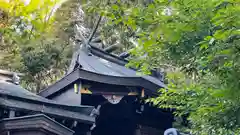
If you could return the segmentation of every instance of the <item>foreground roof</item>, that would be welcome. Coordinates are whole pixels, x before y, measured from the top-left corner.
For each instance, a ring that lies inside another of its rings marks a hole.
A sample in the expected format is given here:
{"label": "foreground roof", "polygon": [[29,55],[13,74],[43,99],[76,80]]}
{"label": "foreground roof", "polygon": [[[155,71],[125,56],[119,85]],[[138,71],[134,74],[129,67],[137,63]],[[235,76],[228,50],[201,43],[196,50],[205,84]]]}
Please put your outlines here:
{"label": "foreground roof", "polygon": [[66,104],[60,104],[55,101],[44,98],[28,91],[22,88],[21,86],[6,82],[1,81],[0,84],[0,106],[7,108],[13,108],[17,110],[26,110],[43,113],[54,116],[66,118],[71,119],[73,119],[77,121],[91,124],[95,122],[95,118],[90,116],[91,113],[94,108],[89,106],[74,106]]}
{"label": "foreground roof", "polygon": [[155,77],[146,75],[142,76],[137,75],[137,72],[133,69],[127,68],[125,65],[129,62],[117,56],[108,53],[100,49],[93,46],[92,45],[90,49],[90,53],[84,50],[85,49],[80,50],[79,54],[77,57],[77,59],[75,67],[77,67],[77,63],[79,65],[78,68],[73,69],[73,71],[51,86],[44,90],[38,94],[44,97],[47,97],[53,94],[62,90],[63,90],[63,88],[80,79],[97,82],[102,83],[115,85],[130,86],[141,87],[146,89],[147,90],[151,91],[151,93],[156,93],[158,89],[165,87],[164,83]]}
{"label": "foreground roof", "polygon": [[37,114],[35,115],[31,115],[18,117],[6,118],[0,120],[0,129],[0,133],[2,133],[1,131],[9,131],[7,132],[15,131],[17,130],[20,135],[21,133],[19,132],[23,132],[26,134],[30,134],[25,131],[27,131],[32,132],[30,131],[35,131],[34,134],[40,134],[38,133],[44,130],[46,134],[65,135],[73,135],[74,131],[57,122],[54,120],[43,114]]}

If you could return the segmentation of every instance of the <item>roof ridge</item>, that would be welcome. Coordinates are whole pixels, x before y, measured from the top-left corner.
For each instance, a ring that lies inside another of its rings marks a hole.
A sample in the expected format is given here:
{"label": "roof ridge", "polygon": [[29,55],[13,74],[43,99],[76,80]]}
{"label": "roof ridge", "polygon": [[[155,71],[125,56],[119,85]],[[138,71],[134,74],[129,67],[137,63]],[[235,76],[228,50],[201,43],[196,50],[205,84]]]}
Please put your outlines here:
{"label": "roof ridge", "polygon": [[[129,61],[118,56],[107,52],[101,49],[96,47],[97,46],[90,45],[90,50],[92,54],[100,58],[102,58],[109,61],[119,65],[124,66],[129,63]],[[152,74],[154,73],[152,72],[158,72],[155,70],[151,70],[152,73],[150,75],[146,75],[152,77],[156,79],[160,79]],[[128,67],[128,68],[137,72],[139,70],[133,67]],[[159,80],[162,82],[164,81]]]}
{"label": "roof ridge", "polygon": [[122,65],[124,65],[128,63],[129,61],[118,56],[107,52],[99,48],[92,45],[89,46],[91,46],[90,49],[90,50],[92,54],[104,59],[109,60],[111,62],[116,63]]}

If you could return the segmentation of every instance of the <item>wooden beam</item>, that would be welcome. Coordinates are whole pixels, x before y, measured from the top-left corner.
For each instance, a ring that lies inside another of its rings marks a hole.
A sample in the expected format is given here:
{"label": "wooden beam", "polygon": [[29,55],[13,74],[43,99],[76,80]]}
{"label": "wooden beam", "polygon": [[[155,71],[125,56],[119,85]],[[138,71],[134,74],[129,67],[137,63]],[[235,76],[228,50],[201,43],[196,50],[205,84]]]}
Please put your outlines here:
{"label": "wooden beam", "polygon": [[105,52],[110,53],[118,49],[119,47],[120,49],[120,44],[118,43],[115,44],[110,46],[104,49]]}
{"label": "wooden beam", "polygon": [[5,107],[8,108],[13,108],[14,110],[25,111],[23,110],[29,111],[33,111],[37,113],[43,113],[52,116],[61,118],[65,118],[75,120],[83,123],[90,124],[95,123],[95,118],[88,115],[90,114],[85,114],[78,111],[73,111],[66,109],[61,108],[60,106],[56,106],[39,103],[24,101],[13,99],[7,98],[9,99],[1,98],[0,96],[0,105]]}
{"label": "wooden beam", "polygon": [[109,61],[111,61],[118,64],[124,66],[127,62],[128,64],[128,61],[120,58],[118,56],[108,53],[101,49],[97,48],[93,46],[91,46],[91,53],[99,57],[100,57]]}
{"label": "wooden beam", "polygon": [[97,43],[101,42],[101,36],[99,36],[97,37],[93,39],[92,39],[91,43],[96,43],[97,41]]}

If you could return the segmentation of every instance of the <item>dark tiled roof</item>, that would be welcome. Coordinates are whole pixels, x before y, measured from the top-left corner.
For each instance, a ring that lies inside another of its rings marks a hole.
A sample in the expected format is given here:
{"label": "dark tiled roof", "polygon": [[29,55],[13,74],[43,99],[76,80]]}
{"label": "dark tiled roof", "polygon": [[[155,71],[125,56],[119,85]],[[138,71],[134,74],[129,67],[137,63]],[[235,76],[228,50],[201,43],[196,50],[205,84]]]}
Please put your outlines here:
{"label": "dark tiled roof", "polygon": [[49,103],[54,102],[47,99],[42,97],[30,92],[27,90],[23,88],[19,85],[17,85],[7,82],[0,82],[0,94],[9,95],[21,98],[33,100],[37,101],[46,102],[51,102]]}
{"label": "dark tiled roof", "polygon": [[100,49],[93,46],[90,49],[91,55],[84,49],[80,50],[79,53],[77,60],[76,65],[79,64],[80,66],[58,81],[54,84],[50,86],[46,89],[42,91],[38,94],[44,97],[47,97],[57,92],[61,91],[65,87],[71,84],[79,79],[98,82],[107,84],[118,85],[128,86],[141,87],[145,88],[151,92],[149,93],[156,94],[158,89],[161,88],[165,87],[164,83],[160,80],[159,79],[152,76],[145,75],[143,76],[139,76],[135,70],[128,68],[125,66],[128,62],[128,61],[117,56],[108,53]]}
{"label": "dark tiled roof", "polygon": [[0,106],[3,106],[12,108],[28,110],[45,113],[47,114],[60,116],[73,119],[81,120],[87,123],[92,123],[94,122],[94,118],[89,116],[94,108],[95,107],[85,106],[74,106],[67,104],[62,104],[58,103],[55,101],[47,99],[30,92],[18,85],[13,84],[8,82],[0,82]]}
{"label": "dark tiled roof", "polygon": [[108,54],[106,52],[99,50],[101,49],[93,48],[94,47],[91,48],[93,55],[90,55],[83,51],[81,51],[79,56],[78,61],[81,66],[82,69],[88,71],[92,72],[109,76],[124,77],[131,77],[142,78],[155,84],[159,86],[160,87],[165,87],[164,83],[162,82],[158,79],[154,77],[146,75],[141,76],[136,74],[138,73],[134,70],[126,67],[125,65],[127,62],[127,61],[116,56]]}
{"label": "dark tiled roof", "polygon": [[[0,129],[1,130],[9,130],[7,131],[17,130],[21,131],[26,130],[31,130],[35,129],[47,131],[58,135],[71,135],[75,132],[74,131],[57,122],[49,117],[43,114],[38,114],[34,115],[30,115],[18,117],[6,118],[0,120],[0,125],[2,126]],[[49,126],[46,126],[47,125]]]}

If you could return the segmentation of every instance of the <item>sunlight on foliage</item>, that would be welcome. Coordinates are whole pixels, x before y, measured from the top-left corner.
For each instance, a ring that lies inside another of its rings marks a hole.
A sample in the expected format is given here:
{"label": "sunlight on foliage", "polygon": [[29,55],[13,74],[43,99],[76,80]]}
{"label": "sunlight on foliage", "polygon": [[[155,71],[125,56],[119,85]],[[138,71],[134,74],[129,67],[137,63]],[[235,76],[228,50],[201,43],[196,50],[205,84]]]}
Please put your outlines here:
{"label": "sunlight on foliage", "polygon": [[29,0],[26,4],[26,1],[22,0],[12,0],[8,1],[4,0],[0,0],[0,9],[4,11],[7,15],[15,17],[19,17],[27,23],[31,23],[28,25],[31,25],[36,28],[42,31],[46,30],[44,26],[45,25],[49,25],[47,24],[53,23],[53,18],[54,14],[57,9],[65,0]]}
{"label": "sunlight on foliage", "polygon": [[131,49],[132,59],[129,66],[134,66],[146,73],[153,69],[163,69],[167,74],[166,82],[169,88],[159,91],[162,93],[156,98],[150,100],[162,108],[170,108],[175,109],[176,116],[184,117],[188,117],[188,123],[187,130],[194,135],[220,135],[239,134],[240,118],[239,112],[240,96],[239,88],[240,88],[239,76],[240,72],[240,16],[240,0],[177,0],[131,1],[114,1],[114,2],[105,1],[94,1],[88,10],[101,13],[108,18],[108,25],[121,29],[120,33],[132,31],[130,38],[137,42],[137,47]]}
{"label": "sunlight on foliage", "polygon": [[27,76],[24,76],[22,84],[28,89],[36,92],[41,89],[45,87],[57,79],[64,74],[63,72],[66,65],[67,57],[66,55],[69,55],[70,51],[69,45],[68,41],[62,41],[65,39],[58,38],[59,33],[55,29],[57,23],[55,15],[58,9],[65,0],[31,0],[27,1],[21,0],[12,0],[10,1],[0,0],[0,17],[1,21],[0,28],[0,34],[1,38],[0,47],[0,67],[4,69],[16,71],[24,73]]}

